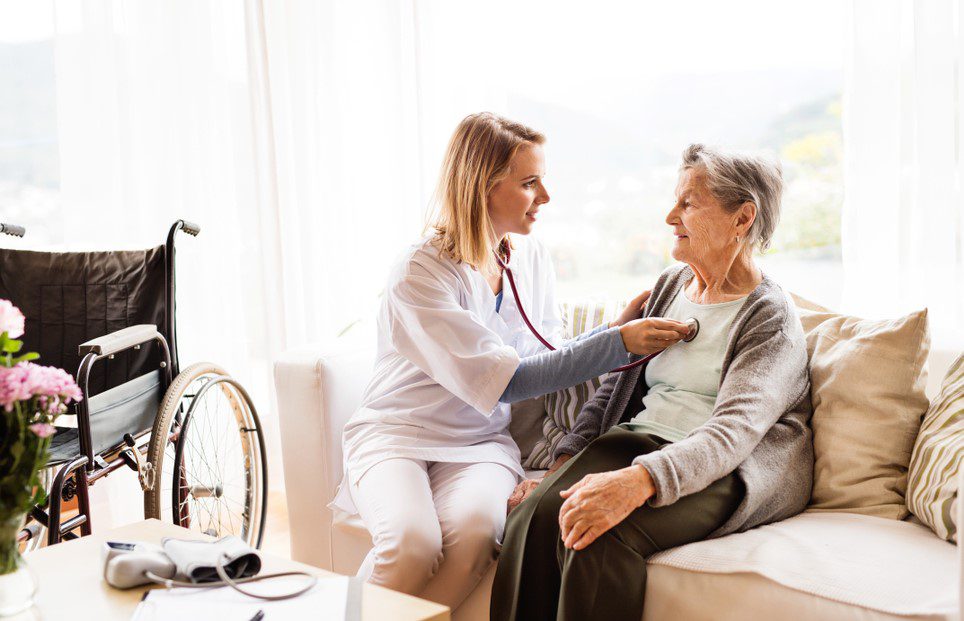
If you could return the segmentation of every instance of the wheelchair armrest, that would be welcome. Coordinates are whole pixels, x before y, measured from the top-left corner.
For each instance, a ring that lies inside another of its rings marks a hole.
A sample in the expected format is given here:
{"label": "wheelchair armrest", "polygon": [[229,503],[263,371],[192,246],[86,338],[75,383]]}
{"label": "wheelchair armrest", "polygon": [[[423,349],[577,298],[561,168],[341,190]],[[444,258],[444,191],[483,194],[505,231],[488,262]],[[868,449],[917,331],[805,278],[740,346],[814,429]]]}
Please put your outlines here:
{"label": "wheelchair armrest", "polygon": [[104,355],[114,354],[134,346],[148,342],[160,337],[157,327],[151,324],[142,324],[129,327],[91,340],[78,346],[79,355],[83,357],[89,353]]}

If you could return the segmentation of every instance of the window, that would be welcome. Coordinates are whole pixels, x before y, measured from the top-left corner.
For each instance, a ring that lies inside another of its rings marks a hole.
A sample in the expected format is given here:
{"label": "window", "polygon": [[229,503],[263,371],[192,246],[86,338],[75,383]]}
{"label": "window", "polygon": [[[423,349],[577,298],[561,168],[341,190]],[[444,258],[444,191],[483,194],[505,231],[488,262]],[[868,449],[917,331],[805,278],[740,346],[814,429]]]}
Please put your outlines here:
{"label": "window", "polygon": [[[486,95],[469,105],[490,107],[547,134],[547,187],[553,200],[542,211],[536,234],[550,248],[555,260],[561,299],[588,297],[622,299],[652,285],[657,275],[671,263],[672,234],[664,219],[672,205],[681,152],[692,141],[733,149],[768,152],[783,161],[785,184],[782,218],[770,251],[760,259],[761,267],[789,289],[826,305],[840,306],[840,217],[842,202],[841,96],[843,84],[843,9],[831,0],[797,3],[696,0],[682,3],[597,2],[585,10],[551,1],[505,5],[497,15],[442,15],[433,29],[423,23],[423,56],[437,65],[439,57],[455,58],[439,80],[449,91],[473,89]],[[458,25],[470,19],[506,33],[504,49],[492,51],[491,40],[464,42],[465,30]],[[464,48],[487,49],[479,61]],[[433,67],[423,71],[423,85],[432,79]],[[427,152],[427,163],[441,160],[442,141],[436,158]],[[434,14],[450,10],[435,3]],[[476,110],[464,105],[459,117]]]}
{"label": "window", "polygon": [[14,0],[0,0],[0,50],[0,126],[0,221],[21,225],[27,227],[31,247],[62,242],[63,228],[52,224],[60,221],[59,178],[54,50],[53,10],[51,1],[21,2]]}

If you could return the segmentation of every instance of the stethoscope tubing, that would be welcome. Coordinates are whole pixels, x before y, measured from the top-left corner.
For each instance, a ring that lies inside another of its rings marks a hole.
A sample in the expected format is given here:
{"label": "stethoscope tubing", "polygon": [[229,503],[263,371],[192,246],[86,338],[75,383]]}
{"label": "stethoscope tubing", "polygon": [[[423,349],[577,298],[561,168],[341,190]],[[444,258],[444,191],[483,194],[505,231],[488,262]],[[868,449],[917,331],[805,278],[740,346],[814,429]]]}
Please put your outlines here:
{"label": "stethoscope tubing", "polygon": [[[543,337],[533,325],[529,319],[523,307],[514,279],[511,269],[508,266],[496,252],[496,262],[504,271],[506,275],[519,312],[524,322],[533,335],[550,351],[554,351],[557,349]],[[613,369],[608,373],[624,372],[637,367],[646,363],[663,351],[650,354],[640,359]],[[507,252],[508,247],[504,247]]]}

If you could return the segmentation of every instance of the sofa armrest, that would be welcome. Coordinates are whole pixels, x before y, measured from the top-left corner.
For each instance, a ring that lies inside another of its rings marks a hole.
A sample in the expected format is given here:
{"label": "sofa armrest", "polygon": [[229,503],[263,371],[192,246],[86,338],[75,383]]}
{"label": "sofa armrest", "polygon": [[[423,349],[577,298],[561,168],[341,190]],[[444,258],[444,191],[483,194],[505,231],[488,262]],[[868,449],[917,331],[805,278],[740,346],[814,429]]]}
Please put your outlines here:
{"label": "sofa armrest", "polygon": [[291,559],[328,569],[332,568],[331,537],[332,512],[327,507],[342,477],[342,432],[345,424],[357,408],[371,375],[375,354],[374,337],[369,333],[344,338],[320,345],[307,346],[287,351],[274,364],[274,375],[278,406],[291,543]]}

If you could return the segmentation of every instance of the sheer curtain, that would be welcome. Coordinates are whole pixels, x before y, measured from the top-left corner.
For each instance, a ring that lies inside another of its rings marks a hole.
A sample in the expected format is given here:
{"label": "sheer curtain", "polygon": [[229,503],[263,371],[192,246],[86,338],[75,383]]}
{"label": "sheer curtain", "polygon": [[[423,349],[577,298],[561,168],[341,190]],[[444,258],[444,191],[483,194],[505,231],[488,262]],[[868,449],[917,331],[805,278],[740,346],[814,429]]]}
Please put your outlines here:
{"label": "sheer curtain", "polygon": [[372,313],[392,258],[418,235],[424,209],[419,184],[421,168],[418,140],[414,8],[411,1],[318,2],[302,1],[258,3],[266,35],[261,49],[267,69],[277,176],[277,211],[282,267],[279,273],[284,304],[285,346],[295,346],[334,335]]}
{"label": "sheer curtain", "polygon": [[[255,5],[223,0],[175,0],[162,3],[101,0],[55,1],[57,103],[63,221],[49,226],[63,226],[68,248],[137,248],[163,244],[169,226],[180,217],[201,225],[198,238],[178,237],[178,336],[182,366],[207,359],[222,365],[249,389],[264,420],[271,453],[277,453],[277,435],[270,386],[269,360],[283,345],[282,308],[278,285],[281,257],[262,65],[251,44],[258,41],[258,13]],[[115,482],[94,488],[95,500],[109,506],[97,514],[111,515],[117,524],[136,518],[140,510],[129,473],[110,478]],[[273,482],[280,481],[280,468],[269,469]]]}
{"label": "sheer curtain", "polygon": [[[184,364],[207,359],[220,363],[248,387],[266,425],[272,486],[283,486],[270,363],[284,349],[331,338],[374,313],[392,258],[420,236],[445,143],[456,122],[469,111],[500,107],[500,95],[475,77],[495,66],[484,33],[466,34],[450,24],[486,21],[467,8],[410,0],[363,0],[355,2],[296,0],[172,0],[162,3],[115,0],[55,0],[57,96],[63,223],[67,248],[145,247],[162,243],[168,226],[179,217],[202,225],[198,239],[178,238],[178,322],[180,354]],[[137,518],[127,481],[114,479],[112,498],[101,498],[119,522]],[[440,57],[419,63],[423,46]]]}
{"label": "sheer curtain", "polygon": [[846,193],[843,222],[844,306],[849,311],[869,317],[886,317],[928,306],[935,348],[960,348],[964,343],[964,204],[960,185],[964,168],[964,85],[962,59],[964,32],[960,0],[854,0],[852,4],[844,109],[845,180]]}

